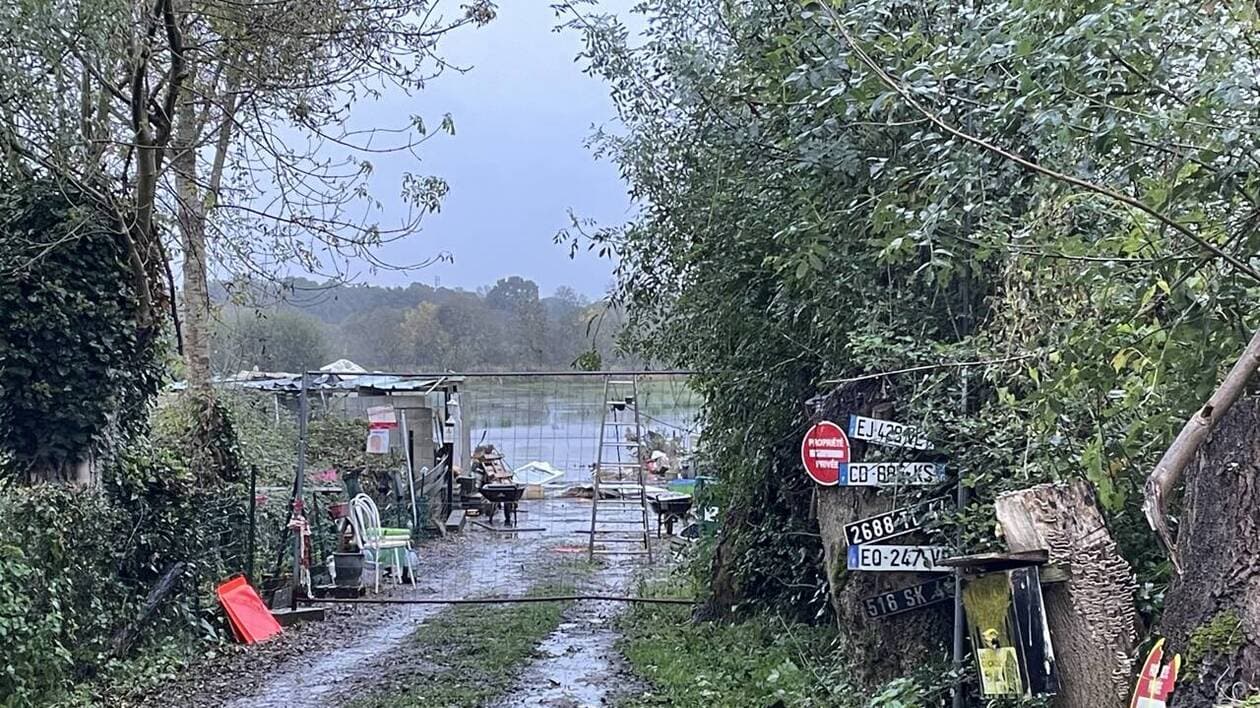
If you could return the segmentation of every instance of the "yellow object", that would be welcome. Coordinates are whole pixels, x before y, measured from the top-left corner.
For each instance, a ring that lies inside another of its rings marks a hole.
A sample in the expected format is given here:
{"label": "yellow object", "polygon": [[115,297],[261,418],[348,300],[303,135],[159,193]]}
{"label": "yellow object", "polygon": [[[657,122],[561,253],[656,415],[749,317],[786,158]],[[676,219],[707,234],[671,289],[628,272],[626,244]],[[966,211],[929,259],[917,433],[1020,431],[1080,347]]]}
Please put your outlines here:
{"label": "yellow object", "polygon": [[1010,621],[1011,589],[1006,573],[995,573],[970,580],[963,589],[963,602],[980,673],[982,694],[986,696],[1023,696],[1025,692],[1014,640],[1015,633]]}

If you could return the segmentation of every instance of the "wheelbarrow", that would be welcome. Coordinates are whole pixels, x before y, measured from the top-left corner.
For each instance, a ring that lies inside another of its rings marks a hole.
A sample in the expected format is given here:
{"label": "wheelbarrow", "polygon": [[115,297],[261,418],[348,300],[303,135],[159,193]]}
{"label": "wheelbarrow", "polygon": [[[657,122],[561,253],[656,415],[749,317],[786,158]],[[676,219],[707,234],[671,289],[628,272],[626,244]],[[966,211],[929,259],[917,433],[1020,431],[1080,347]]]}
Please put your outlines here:
{"label": "wheelbarrow", "polygon": [[481,486],[480,491],[483,498],[490,504],[489,521],[492,522],[498,508],[502,507],[505,518],[505,525],[510,526],[515,525],[517,520],[518,504],[525,492],[527,485],[510,483],[491,483]]}
{"label": "wheelbarrow", "polygon": [[682,520],[689,512],[693,503],[693,499],[691,495],[675,493],[662,493],[650,498],[649,503],[652,509],[656,513],[658,520],[658,538],[661,534],[662,522],[665,528],[665,533],[672,536],[675,522]]}

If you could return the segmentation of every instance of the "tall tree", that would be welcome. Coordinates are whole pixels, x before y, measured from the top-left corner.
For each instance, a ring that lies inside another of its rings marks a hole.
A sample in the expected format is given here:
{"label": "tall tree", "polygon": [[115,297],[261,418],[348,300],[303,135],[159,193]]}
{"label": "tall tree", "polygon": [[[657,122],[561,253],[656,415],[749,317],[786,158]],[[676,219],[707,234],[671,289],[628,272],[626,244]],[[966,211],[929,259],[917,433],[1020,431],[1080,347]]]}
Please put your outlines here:
{"label": "tall tree", "polygon": [[[492,2],[480,0],[458,7],[454,18],[444,18],[436,2],[300,0],[244,5],[226,0],[78,0],[68,3],[35,2],[6,6],[2,20],[9,40],[0,56],[0,82],[12,89],[0,106],[0,142],[6,164],[17,170],[44,169],[127,218],[130,259],[147,322],[163,302],[159,277],[172,261],[154,227],[156,214],[169,214],[179,233],[177,260],[182,261],[185,356],[191,387],[205,395],[209,380],[207,276],[212,258],[218,268],[269,276],[278,263],[292,262],[308,270],[340,269],[347,257],[370,257],[373,248],[416,231],[421,215],[436,208],[447,186],[436,177],[405,173],[399,191],[406,215],[396,223],[383,223],[366,183],[373,153],[413,150],[430,135],[422,118],[412,115],[400,126],[352,124],[354,106],[388,91],[415,92],[449,65],[437,56],[437,41],[457,27],[485,24],[495,16]],[[28,81],[30,76],[49,76],[50,81]]]}
{"label": "tall tree", "polygon": [[[985,505],[1000,491],[1040,481],[1084,476],[1095,485],[1127,559],[1153,588],[1169,583],[1168,566],[1141,514],[1141,482],[1175,430],[1212,388],[1255,329],[1259,240],[1256,165],[1260,95],[1249,87],[1260,56],[1246,38],[1255,28],[1255,9],[1239,3],[919,3],[714,4],[697,0],[649,0],[647,40],[632,46],[624,26],[575,2],[560,9],[585,36],[591,69],[609,81],[625,132],[596,134],[596,143],[618,164],[640,201],[640,216],[626,227],[593,232],[595,247],[619,255],[617,298],[628,304],[630,344],[672,364],[705,371],[707,453],[723,473],[728,522],[711,561],[718,610],[757,603],[839,617],[855,656],[855,678],[871,687],[910,668],[912,652],[875,663],[863,659],[917,635],[902,618],[867,632],[849,600],[887,581],[845,570],[844,539],[816,525],[815,512],[844,520],[867,499],[852,490],[817,494],[797,471],[797,438],[815,413],[808,403],[840,381],[869,376],[881,383],[874,395],[903,418],[925,422],[977,493],[960,530],[969,548],[993,545]],[[963,389],[955,362],[992,361],[969,379],[969,416],[957,411]],[[913,375],[877,375],[914,367]]]}

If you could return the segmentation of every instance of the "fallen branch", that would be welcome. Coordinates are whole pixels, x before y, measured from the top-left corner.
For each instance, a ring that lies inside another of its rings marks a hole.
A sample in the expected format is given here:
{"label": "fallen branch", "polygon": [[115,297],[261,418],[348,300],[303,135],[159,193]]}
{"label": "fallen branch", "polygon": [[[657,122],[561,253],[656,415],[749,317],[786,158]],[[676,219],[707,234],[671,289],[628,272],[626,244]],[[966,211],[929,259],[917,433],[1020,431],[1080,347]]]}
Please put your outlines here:
{"label": "fallen branch", "polygon": [[126,656],[141,630],[151,619],[163,602],[178,585],[185,568],[184,562],[177,562],[169,567],[150,591],[140,612],[134,620],[116,632],[112,639],[109,655],[115,658],[122,658]]}
{"label": "fallen branch", "polygon": [[1184,470],[1193,459],[1196,453],[1218,422],[1245,391],[1247,381],[1260,366],[1260,330],[1257,330],[1239,358],[1205,404],[1189,419],[1148,477],[1145,484],[1143,510],[1148,522],[1169,554],[1176,572],[1181,573],[1176,546],[1168,527],[1166,516],[1169,499]]}

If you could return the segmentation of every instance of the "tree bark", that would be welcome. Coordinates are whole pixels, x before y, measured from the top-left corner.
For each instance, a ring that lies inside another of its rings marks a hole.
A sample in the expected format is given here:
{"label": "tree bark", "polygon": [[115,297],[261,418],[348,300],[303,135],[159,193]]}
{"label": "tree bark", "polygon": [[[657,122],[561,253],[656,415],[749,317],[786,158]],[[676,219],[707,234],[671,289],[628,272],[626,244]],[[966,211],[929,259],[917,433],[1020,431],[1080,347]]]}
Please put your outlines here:
{"label": "tree bark", "polygon": [[[1240,400],[1220,422],[1187,472],[1182,518],[1178,538],[1184,570],[1167,593],[1161,631],[1167,638],[1166,650],[1183,654],[1184,678],[1173,695],[1173,708],[1212,708],[1227,698],[1244,698],[1260,686],[1260,398]],[[1240,687],[1253,687],[1233,696]]]}
{"label": "tree bark", "polygon": [[212,397],[209,334],[210,316],[206,256],[205,223],[206,213],[198,178],[197,152],[198,134],[194,100],[190,97],[178,106],[175,153],[172,161],[177,197],[177,217],[183,253],[182,266],[183,297],[182,302],[182,333],[188,390],[198,396],[208,398]]}
{"label": "tree bark", "polygon": [[1144,511],[1150,525],[1168,551],[1173,564],[1178,573],[1182,572],[1181,559],[1166,522],[1166,512],[1169,500],[1184,470],[1217,423],[1244,392],[1248,380],[1260,366],[1260,331],[1258,329],[1218,388],[1214,391],[1208,400],[1185,425],[1149,476],[1145,486]]}
{"label": "tree bark", "polygon": [[1054,705],[1064,708],[1120,706],[1126,701],[1133,677],[1133,648],[1138,628],[1133,600],[1136,588],[1131,569],[1108,532],[1089,483],[1079,480],[1071,483],[1045,484],[1001,495],[995,502],[995,511],[1010,551],[1048,550],[1050,562],[1068,570],[1068,581],[1045,586],[1043,593],[1060,680],[1060,691]]}
{"label": "tree bark", "polygon": [[[840,630],[853,657],[851,678],[869,691],[889,681],[941,660],[952,633],[953,619],[952,603],[944,603],[878,619],[867,618],[863,609],[863,599],[925,582],[940,574],[869,572],[850,573],[847,569],[847,541],[843,528],[845,524],[888,511],[902,504],[870,487],[817,487],[817,517],[825,553],[826,570],[832,604]],[[891,404],[882,398],[880,381],[866,380],[845,385],[825,399],[818,408],[819,418],[843,423],[849,413],[891,416]],[[861,461],[865,443],[851,439],[852,459]],[[912,541],[897,540],[889,543],[908,543]]]}

